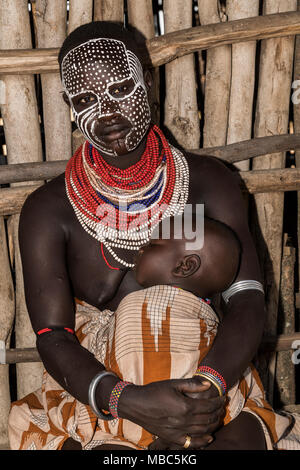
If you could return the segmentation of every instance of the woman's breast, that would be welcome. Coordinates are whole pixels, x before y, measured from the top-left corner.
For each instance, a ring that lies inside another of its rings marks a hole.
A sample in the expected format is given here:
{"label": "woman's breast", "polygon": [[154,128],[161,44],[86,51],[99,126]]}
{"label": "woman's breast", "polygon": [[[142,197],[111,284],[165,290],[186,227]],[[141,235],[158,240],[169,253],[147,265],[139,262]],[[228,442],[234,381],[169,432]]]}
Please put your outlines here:
{"label": "woman's breast", "polygon": [[78,254],[72,254],[68,258],[68,265],[69,273],[73,294],[77,299],[82,300],[100,309],[107,308],[113,310],[117,307],[122,298],[132,291],[138,290],[142,287],[137,284],[132,270],[113,270],[108,267],[98,252],[96,257],[94,253]]}

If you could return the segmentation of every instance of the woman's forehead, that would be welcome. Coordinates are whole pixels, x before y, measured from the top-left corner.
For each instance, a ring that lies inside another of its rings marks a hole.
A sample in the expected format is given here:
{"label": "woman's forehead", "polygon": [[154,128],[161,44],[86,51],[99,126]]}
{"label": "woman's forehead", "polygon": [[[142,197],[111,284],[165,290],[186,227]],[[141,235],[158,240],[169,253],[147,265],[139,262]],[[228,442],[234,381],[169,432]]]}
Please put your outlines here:
{"label": "woman's forehead", "polygon": [[73,94],[79,93],[82,90],[95,85],[95,79],[102,83],[106,81],[116,82],[121,81],[131,76],[131,69],[134,65],[130,59],[134,54],[126,49],[125,44],[118,40],[104,38],[106,39],[99,39],[91,40],[69,51],[62,61],[62,75],[65,87]]}

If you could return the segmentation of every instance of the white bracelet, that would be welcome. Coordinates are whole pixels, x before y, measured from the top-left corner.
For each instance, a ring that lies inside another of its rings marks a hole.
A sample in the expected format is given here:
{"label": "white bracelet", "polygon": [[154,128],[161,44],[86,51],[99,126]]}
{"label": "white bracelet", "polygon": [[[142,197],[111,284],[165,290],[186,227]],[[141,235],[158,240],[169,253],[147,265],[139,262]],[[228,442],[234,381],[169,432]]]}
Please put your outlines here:
{"label": "white bracelet", "polygon": [[264,295],[264,290],[262,285],[260,282],[253,280],[246,280],[242,281],[239,281],[233,284],[226,290],[222,293],[223,300],[227,303],[228,303],[230,298],[235,294],[244,290],[257,290],[263,293]]}
{"label": "white bracelet", "polygon": [[115,419],[113,415],[111,414],[105,414],[100,411],[96,403],[95,394],[96,389],[99,383],[104,376],[109,375],[117,377],[114,373],[105,370],[100,372],[92,379],[92,380],[89,387],[88,396],[89,404],[91,407],[94,413],[101,419],[108,421]]}

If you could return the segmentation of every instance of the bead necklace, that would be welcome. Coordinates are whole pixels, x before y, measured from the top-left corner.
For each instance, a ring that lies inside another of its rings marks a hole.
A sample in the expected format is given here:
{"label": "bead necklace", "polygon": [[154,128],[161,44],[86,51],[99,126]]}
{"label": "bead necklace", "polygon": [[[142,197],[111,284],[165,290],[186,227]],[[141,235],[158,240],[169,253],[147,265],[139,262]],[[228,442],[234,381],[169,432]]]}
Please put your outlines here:
{"label": "bead necklace", "polygon": [[160,221],[167,217],[182,214],[188,197],[189,175],[188,166],[183,154],[169,144],[160,129],[155,125],[150,128],[147,139],[146,149],[141,158],[136,164],[124,170],[109,165],[89,142],[85,142],[76,152],[68,162],[65,173],[65,179],[67,196],[81,225],[88,233],[102,244],[101,249],[103,254],[103,245],[117,262],[128,268],[134,267],[134,264],[126,262],[115,253],[114,249],[138,250],[149,241],[153,231]]}

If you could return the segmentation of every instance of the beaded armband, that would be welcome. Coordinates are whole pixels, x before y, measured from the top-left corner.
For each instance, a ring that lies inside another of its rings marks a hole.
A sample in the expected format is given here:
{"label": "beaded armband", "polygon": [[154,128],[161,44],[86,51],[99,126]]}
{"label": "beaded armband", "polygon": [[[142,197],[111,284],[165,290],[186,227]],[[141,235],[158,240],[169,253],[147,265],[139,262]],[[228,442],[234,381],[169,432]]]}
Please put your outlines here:
{"label": "beaded armband", "polygon": [[195,376],[200,376],[206,379],[212,383],[218,390],[220,396],[221,396],[225,395],[227,390],[227,386],[223,376],[213,369],[207,366],[199,366],[196,371],[194,375]]}
{"label": "beaded armband", "polygon": [[131,382],[121,381],[119,381],[115,386],[112,391],[110,396],[109,405],[109,410],[111,414],[114,418],[118,418],[118,404],[120,396],[122,392],[127,385],[131,384]]}

